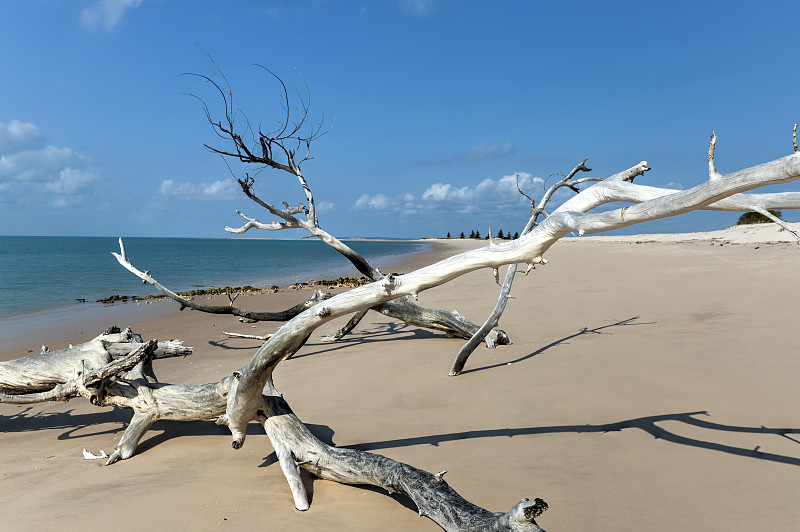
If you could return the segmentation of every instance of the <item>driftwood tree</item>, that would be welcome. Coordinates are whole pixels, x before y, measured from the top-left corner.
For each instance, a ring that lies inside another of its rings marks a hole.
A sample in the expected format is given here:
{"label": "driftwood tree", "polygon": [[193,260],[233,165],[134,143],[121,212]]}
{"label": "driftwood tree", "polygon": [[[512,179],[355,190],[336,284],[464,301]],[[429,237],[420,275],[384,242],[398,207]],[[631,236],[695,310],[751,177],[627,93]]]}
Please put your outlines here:
{"label": "driftwood tree", "polygon": [[[331,447],[317,439],[301,422],[273,386],[272,375],[276,367],[321,325],[337,317],[363,313],[401,299],[408,302],[422,292],[472,271],[520,264],[530,268],[546,263],[543,256],[552,245],[568,233],[593,234],[699,209],[747,210],[800,207],[799,193],[743,194],[750,189],[800,180],[800,154],[795,140],[793,155],[722,176],[713,167],[713,135],[709,156],[709,179],[689,190],[672,192],[631,183],[649,169],[645,161],[582,190],[537,225],[536,210],[519,240],[489,243],[486,247],[462,253],[411,273],[385,275],[363,264],[373,281],[337,295],[323,297],[291,318],[255,352],[249,363],[214,382],[198,385],[159,383],[151,367],[154,358],[188,353],[179,343],[145,342],[131,331],[109,331],[89,343],[0,363],[0,402],[20,404],[85,397],[98,406],[115,406],[133,410],[133,417],[107,464],[132,457],[144,433],[158,420],[205,421],[213,419],[231,429],[233,449],[244,446],[247,426],[253,421],[262,425],[275,451],[298,509],[305,510],[310,504],[297,468],[304,469],[321,478],[352,484],[370,484],[410,497],[420,512],[447,530],[490,530],[541,531],[535,519],[548,507],[542,499],[523,499],[506,512],[493,513],[462,499],[443,479],[444,472],[432,474],[376,454],[352,449]],[[322,240],[330,236],[320,231],[312,207],[277,209],[264,202],[264,207],[283,220],[275,226],[298,224]],[[148,274],[132,266],[122,246],[117,260],[146,281],[156,283]],[[562,186],[574,186],[584,181],[575,178],[577,172],[589,170],[582,164],[562,180]],[[261,143],[264,151],[285,150],[292,162],[296,152],[283,145],[270,145],[266,137]],[[610,201],[627,201],[633,205],[601,212],[592,210]],[[298,168],[286,165],[300,180],[310,204],[313,198]],[[251,179],[242,179],[243,192],[254,199]],[[305,221],[295,217],[302,211]]]}

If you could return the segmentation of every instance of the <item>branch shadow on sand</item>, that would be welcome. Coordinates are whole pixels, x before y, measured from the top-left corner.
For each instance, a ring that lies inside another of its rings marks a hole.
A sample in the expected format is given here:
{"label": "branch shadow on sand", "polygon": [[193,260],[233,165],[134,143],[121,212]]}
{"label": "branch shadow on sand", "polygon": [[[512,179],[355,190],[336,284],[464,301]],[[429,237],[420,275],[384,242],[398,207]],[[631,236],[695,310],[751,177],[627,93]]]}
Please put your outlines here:
{"label": "branch shadow on sand", "polygon": [[293,356],[294,359],[334,352],[348,347],[354,343],[367,344],[379,342],[443,338],[444,332],[439,333],[399,322],[378,322],[356,330],[345,337],[335,342],[323,342],[318,339],[313,342],[309,342],[300,353]]}
{"label": "branch shadow on sand", "polygon": [[[391,321],[374,323],[355,332],[334,343],[316,342],[307,344],[302,353],[294,356],[295,359],[309,356],[329,353],[343,349],[354,342],[368,344],[374,342],[393,341],[402,340],[443,338],[443,333],[428,330],[404,323]],[[533,352],[509,361],[463,370],[460,374],[482,371],[492,369],[522,362],[553,348],[566,344],[570,341],[581,336],[595,334],[614,334],[605,330],[618,327],[651,325],[656,322],[639,322],[640,316],[628,318],[592,328],[584,327],[572,334],[554,341],[540,348]],[[464,340],[459,339],[452,343],[455,347],[462,344]],[[506,349],[503,345],[498,349]]]}
{"label": "branch shadow on sand", "polygon": [[[308,342],[299,353],[294,355],[294,359],[335,352],[346,348],[355,343],[366,344],[377,342],[442,338],[445,333],[428,330],[405,323],[394,321],[387,322],[376,322],[369,325],[360,327],[345,337],[334,342],[324,342],[317,338]],[[638,322],[640,315],[593,328],[584,327],[575,333],[554,341],[530,353],[513,360],[485,366],[462,370],[462,374],[492,369],[525,361],[552,348],[565,344],[569,341],[578,337],[591,334],[614,334],[603,330],[615,327],[651,325],[656,322]],[[239,342],[246,339],[238,338],[226,338],[220,341],[210,340],[207,344],[217,348],[229,350],[250,350],[257,349],[261,344],[259,340],[247,339],[250,343],[231,345],[230,341]],[[464,341],[459,339],[453,345]]]}
{"label": "branch shadow on sand", "polygon": [[709,415],[706,411],[692,412],[649,416],[605,424],[568,425],[520,428],[488,429],[373,442],[350,446],[355,449],[370,451],[418,445],[432,445],[437,446],[441,443],[467,439],[573,433],[577,434],[618,432],[630,429],[640,430],[649,434],[655,438],[677,444],[755,459],[800,466],[800,447],[797,457],[759,451],[759,444],[752,448],[739,447],[687,437],[668,430],[657,424],[663,422],[677,422],[686,425],[716,431],[779,436],[800,445],[800,438],[790,435],[800,435],[800,428],[786,428],[750,427],[720,424],[697,418]]}
{"label": "branch shadow on sand", "polygon": [[[89,437],[99,435],[120,433],[124,429],[132,414],[119,409],[113,409],[88,413],[75,413],[74,409],[61,412],[44,412],[38,411],[33,407],[27,407],[11,415],[0,415],[0,426],[3,432],[28,432],[51,429],[66,429],[66,431],[58,436],[59,440]],[[117,427],[107,428],[99,427],[106,424],[118,425]],[[93,428],[93,432],[75,434],[89,428]]]}
{"label": "branch shadow on sand", "polygon": [[[323,335],[314,332],[310,341],[304,346],[302,354],[296,354],[291,358],[300,358],[307,356],[327,353],[337,351],[355,343],[363,343],[430,338],[440,338],[445,334],[420,328],[402,322],[380,322],[365,326],[361,326],[343,338],[334,342],[325,342],[320,339]],[[251,351],[261,346],[263,341],[250,338],[227,337],[220,340],[209,340],[208,345],[217,348],[228,350],[240,350]]]}
{"label": "branch shadow on sand", "polygon": [[605,329],[616,327],[635,326],[651,325],[656,322],[638,322],[640,315],[593,328],[584,327],[575,333],[556,340],[548,344],[541,347],[533,352],[509,361],[504,361],[499,363],[463,370],[460,374],[464,374],[492,369],[522,362],[545,352],[546,351],[567,343],[572,340],[581,336],[595,334],[614,334],[609,332],[605,332]]}
{"label": "branch shadow on sand", "polygon": [[[800,466],[800,447],[796,456],[785,455],[760,451],[760,444],[753,447],[740,447],[681,435],[659,425],[668,422],[713,431],[780,437],[800,445],[800,428],[784,428],[743,426],[719,424],[700,417],[709,415],[705,410],[642,417],[604,424],[587,424],[475,430],[370,442],[348,446],[363,451],[373,451],[421,445],[433,445],[469,439],[531,436],[553,434],[603,434],[628,430],[640,430],[658,439],[676,444],[748,458],[796,466]],[[74,414],[70,411],[55,413],[36,413],[27,408],[10,416],[0,415],[0,424],[5,432],[24,432],[51,429],[67,429],[56,438],[62,440],[77,439],[108,434],[117,434],[126,428],[131,413],[118,409],[88,414]],[[187,423],[160,420],[151,430],[137,449],[137,456],[172,439],[190,436],[217,436],[229,438],[228,428],[217,425],[212,421]],[[333,445],[334,430],[325,425],[305,424],[314,435],[326,444]],[[246,432],[250,436],[267,438],[262,428],[252,422]],[[266,456],[260,467],[269,467],[278,461],[274,452]],[[87,428],[95,428],[93,432],[76,434]],[[117,426],[103,430],[102,424],[113,424]]]}

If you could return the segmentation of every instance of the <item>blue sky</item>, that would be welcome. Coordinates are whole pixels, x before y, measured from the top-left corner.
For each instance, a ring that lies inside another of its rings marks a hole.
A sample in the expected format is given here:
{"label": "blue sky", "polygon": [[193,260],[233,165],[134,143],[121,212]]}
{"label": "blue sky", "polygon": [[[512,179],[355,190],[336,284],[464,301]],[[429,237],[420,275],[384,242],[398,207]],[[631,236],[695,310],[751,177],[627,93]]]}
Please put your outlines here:
{"label": "blue sky", "polygon": [[[0,234],[225,237],[224,226],[240,224],[236,208],[267,222],[273,218],[238,193],[225,164],[202,146],[217,141],[191,92],[207,98],[213,112],[223,111],[204,83],[181,72],[213,73],[205,48],[230,79],[236,101],[253,123],[274,124],[281,118],[280,87],[253,63],[266,65],[292,86],[310,86],[312,117],[334,127],[311,147],[315,158],[302,166],[317,199],[322,227],[339,236],[421,237],[488,229],[521,230],[529,207],[515,192],[512,176],[520,172],[529,195],[540,196],[542,180],[557,172],[566,172],[586,157],[595,176],[608,176],[646,159],[653,168],[641,182],[657,186],[690,187],[705,179],[708,136],[717,130],[717,168],[724,173],[790,154],[792,125],[800,119],[797,22],[800,18],[800,2],[581,2],[413,0],[328,1],[26,0],[0,0]],[[735,223],[735,213],[692,214],[635,227],[635,231],[682,231],[721,228]],[[290,175],[264,171],[257,182],[257,193],[270,202],[295,204],[304,197]],[[301,232],[259,233],[252,236],[301,237]],[[798,213],[786,212],[788,220],[800,221]]]}

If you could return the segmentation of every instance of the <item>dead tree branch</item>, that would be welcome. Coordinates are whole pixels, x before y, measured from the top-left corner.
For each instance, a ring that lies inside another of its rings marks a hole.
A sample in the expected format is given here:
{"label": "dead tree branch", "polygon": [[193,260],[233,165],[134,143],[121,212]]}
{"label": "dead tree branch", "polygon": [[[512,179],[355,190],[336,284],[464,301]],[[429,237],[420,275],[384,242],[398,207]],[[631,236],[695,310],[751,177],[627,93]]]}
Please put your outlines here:
{"label": "dead tree branch", "polygon": [[[322,129],[323,120],[316,127],[310,120],[310,91],[304,80],[306,98],[296,90],[299,104],[294,105],[283,80],[265,67],[257,64],[280,84],[282,91],[282,105],[285,114],[276,130],[266,133],[262,131],[253,132],[246,117],[241,116],[233,105],[233,93],[227,79],[215,63],[214,68],[224,83],[218,83],[208,76],[192,74],[211,84],[222,100],[224,108],[224,120],[214,120],[205,101],[200,98],[206,118],[218,137],[232,145],[233,149],[223,149],[205,145],[208,149],[224,157],[232,157],[243,163],[252,164],[260,169],[270,168],[288,173],[296,178],[303,191],[307,205],[301,203],[296,207],[291,207],[284,200],[282,209],[261,198],[254,190],[256,178],[248,174],[237,180],[244,194],[252,201],[277,218],[268,224],[237,210],[246,223],[239,227],[225,227],[226,231],[239,234],[255,229],[274,231],[289,229],[303,229],[342,254],[361,273],[376,282],[385,276],[363,257],[341,241],[320,228],[312,189],[301,171],[301,164],[310,159],[311,144],[327,132]],[[415,308],[413,302],[401,305],[389,304],[382,307],[381,312],[396,319],[434,330],[444,330],[449,336],[470,337],[480,328],[462,317],[458,327],[442,329],[441,323],[455,322],[449,313],[432,309]],[[327,338],[330,342],[340,339],[353,329],[358,321],[354,321]],[[507,335],[500,330],[492,334],[498,340],[486,342],[492,347],[497,343],[507,343]],[[251,146],[245,139],[249,131],[255,137]],[[209,311],[207,307],[184,305],[197,310]],[[214,312],[234,313],[220,308]],[[247,317],[257,320],[251,311]],[[305,155],[301,155],[300,148],[304,148]],[[292,109],[298,111],[293,116]]]}
{"label": "dead tree branch", "polygon": [[[485,341],[492,330],[496,328],[505,309],[517,269],[517,264],[511,264],[508,268],[496,305],[484,323],[461,349],[457,355],[448,375],[455,376],[461,373],[469,357],[481,342]],[[555,193],[563,186],[579,194],[578,185],[585,182],[601,181],[601,178],[593,178],[573,179],[578,172],[588,172],[592,170],[584,165],[588,158],[577,165],[566,175],[546,191],[538,205],[534,200],[520,189],[517,175],[517,190],[531,202],[531,216],[519,236],[527,235],[538,223],[539,216],[546,215],[545,209],[547,204]],[[494,348],[494,342],[490,338],[486,347]],[[534,266],[529,265],[526,275]],[[504,340],[508,341],[507,335]]]}
{"label": "dead tree branch", "polygon": [[229,305],[202,305],[188,298],[182,296],[164,286],[151,276],[149,272],[144,272],[136,268],[127,257],[122,238],[119,238],[120,253],[111,253],[123,267],[164,294],[181,304],[180,311],[185,308],[213,314],[228,314],[255,321],[287,321],[303,311],[331,297],[331,294],[317,291],[308,300],[283,311],[269,312],[250,311],[233,306],[234,296]]}

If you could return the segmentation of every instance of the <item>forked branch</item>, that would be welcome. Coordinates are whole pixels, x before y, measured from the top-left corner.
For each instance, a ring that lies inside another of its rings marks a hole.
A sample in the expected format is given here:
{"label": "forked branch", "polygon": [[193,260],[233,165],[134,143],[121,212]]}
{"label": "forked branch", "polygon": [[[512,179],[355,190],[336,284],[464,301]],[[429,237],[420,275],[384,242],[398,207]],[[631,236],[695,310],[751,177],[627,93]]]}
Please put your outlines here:
{"label": "forked branch", "polygon": [[[511,264],[508,268],[496,305],[484,323],[462,348],[457,355],[449,372],[449,376],[455,376],[461,373],[469,357],[480,344],[488,338],[487,347],[494,348],[495,342],[489,336],[492,330],[496,328],[505,309],[517,269],[517,264]],[[547,215],[545,209],[547,204],[559,189],[565,187],[577,193],[581,192],[577,187],[580,183],[603,180],[599,178],[591,178],[573,179],[578,172],[588,172],[592,170],[585,166],[586,158],[544,193],[542,199],[537,205],[532,197],[527,194],[520,188],[518,174],[517,177],[517,190],[531,202],[531,214],[528,222],[521,232],[521,236],[528,234],[538,223],[538,216]],[[642,172],[647,170],[646,165],[636,167]],[[533,264],[529,264],[525,274],[534,268]],[[497,277],[497,269],[494,273]],[[633,176],[628,179],[632,180]]]}

